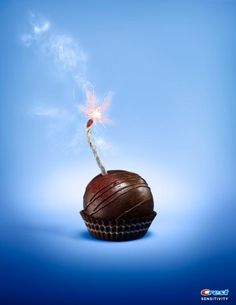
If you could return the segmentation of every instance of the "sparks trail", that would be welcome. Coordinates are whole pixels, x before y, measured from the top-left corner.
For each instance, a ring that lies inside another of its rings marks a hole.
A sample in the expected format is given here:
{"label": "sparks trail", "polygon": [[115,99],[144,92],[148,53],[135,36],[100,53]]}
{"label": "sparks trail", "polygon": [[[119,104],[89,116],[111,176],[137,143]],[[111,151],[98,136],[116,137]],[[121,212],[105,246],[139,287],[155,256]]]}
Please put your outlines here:
{"label": "sparks trail", "polygon": [[92,151],[96,161],[101,171],[102,175],[108,174],[105,168],[102,163],[97,151],[96,147],[92,141],[91,134],[91,128],[93,124],[93,123],[100,122],[105,123],[109,123],[108,119],[104,117],[103,113],[108,106],[110,101],[109,97],[106,97],[100,105],[97,104],[97,100],[93,93],[87,90],[86,95],[87,99],[86,104],[81,106],[81,110],[84,114],[90,118],[87,122],[86,127],[86,133],[87,141],[89,146]]}

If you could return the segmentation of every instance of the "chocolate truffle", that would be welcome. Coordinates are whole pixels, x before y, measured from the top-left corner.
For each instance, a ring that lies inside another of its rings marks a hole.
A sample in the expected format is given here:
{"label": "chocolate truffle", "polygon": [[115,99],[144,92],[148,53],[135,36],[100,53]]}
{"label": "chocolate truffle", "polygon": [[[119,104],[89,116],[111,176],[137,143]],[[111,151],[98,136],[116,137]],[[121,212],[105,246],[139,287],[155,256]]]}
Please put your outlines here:
{"label": "chocolate truffle", "polygon": [[84,209],[81,213],[90,234],[99,239],[112,240],[116,241],[136,239],[143,236],[147,231],[156,214],[153,210],[154,206],[153,197],[150,188],[144,179],[140,176],[138,174],[122,170],[109,170],[106,175],[100,174],[91,180],[87,186],[85,192],[83,205]]}

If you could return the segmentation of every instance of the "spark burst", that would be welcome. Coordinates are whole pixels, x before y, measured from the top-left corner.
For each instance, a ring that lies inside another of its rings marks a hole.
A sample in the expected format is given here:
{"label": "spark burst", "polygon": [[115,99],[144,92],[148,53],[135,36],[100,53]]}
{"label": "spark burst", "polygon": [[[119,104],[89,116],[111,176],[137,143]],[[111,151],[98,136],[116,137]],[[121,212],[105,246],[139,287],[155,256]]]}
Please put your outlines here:
{"label": "spark burst", "polygon": [[103,101],[99,104],[97,99],[93,92],[89,91],[86,92],[86,97],[87,99],[85,105],[81,105],[80,108],[83,114],[89,118],[86,124],[86,133],[87,141],[89,146],[92,151],[96,161],[101,171],[102,175],[108,174],[105,168],[102,163],[97,151],[96,147],[92,141],[91,136],[91,128],[93,124],[99,122],[104,124],[112,122],[104,116],[104,112],[107,108],[108,107],[110,102],[110,98],[109,96],[105,97]]}

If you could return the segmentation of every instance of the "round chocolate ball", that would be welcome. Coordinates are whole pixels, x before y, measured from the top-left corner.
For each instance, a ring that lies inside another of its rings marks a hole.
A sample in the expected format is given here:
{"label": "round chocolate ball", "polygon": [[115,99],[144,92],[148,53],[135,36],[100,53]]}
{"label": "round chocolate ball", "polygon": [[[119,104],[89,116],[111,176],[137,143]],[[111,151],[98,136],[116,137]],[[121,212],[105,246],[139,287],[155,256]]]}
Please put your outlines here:
{"label": "round chocolate ball", "polygon": [[150,188],[146,182],[142,177],[135,173],[122,170],[111,170],[105,175],[101,174],[97,176],[87,185],[84,196],[84,213],[97,219],[114,219],[118,220],[123,219],[130,219],[144,217],[152,214],[154,206],[152,194]]}

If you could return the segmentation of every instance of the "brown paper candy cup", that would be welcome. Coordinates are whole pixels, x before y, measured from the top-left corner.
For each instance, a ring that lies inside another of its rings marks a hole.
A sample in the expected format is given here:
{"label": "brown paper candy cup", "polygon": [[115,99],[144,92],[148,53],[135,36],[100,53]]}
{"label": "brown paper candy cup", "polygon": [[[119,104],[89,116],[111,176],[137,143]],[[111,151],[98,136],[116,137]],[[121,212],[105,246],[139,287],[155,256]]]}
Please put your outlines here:
{"label": "brown paper candy cup", "polygon": [[82,210],[80,213],[91,236],[92,236],[98,239],[112,241],[126,241],[140,238],[144,236],[148,230],[152,222],[156,216],[156,212],[154,211],[149,215],[144,217],[131,219],[128,220],[124,219],[115,220],[115,219],[108,220],[104,219],[97,219],[92,217],[88,215]]}

